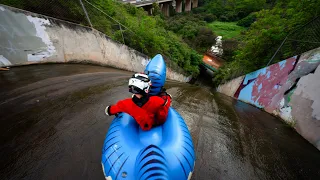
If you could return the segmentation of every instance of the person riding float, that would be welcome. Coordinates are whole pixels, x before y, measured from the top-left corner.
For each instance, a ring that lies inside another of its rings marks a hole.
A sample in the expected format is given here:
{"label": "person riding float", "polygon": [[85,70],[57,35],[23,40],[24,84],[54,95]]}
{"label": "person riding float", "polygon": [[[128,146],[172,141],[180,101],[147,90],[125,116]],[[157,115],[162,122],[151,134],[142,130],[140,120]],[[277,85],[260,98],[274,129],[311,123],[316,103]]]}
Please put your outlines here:
{"label": "person riding float", "polygon": [[152,127],[157,126],[162,124],[166,121],[168,113],[169,108],[171,104],[171,96],[165,92],[164,88],[158,95],[152,96],[149,95],[149,91],[152,86],[151,80],[149,79],[148,75],[141,73],[135,73],[129,80],[129,92],[133,93],[132,99],[130,98],[118,101],[115,105],[107,106],[105,112],[108,116],[115,115],[121,112],[127,113],[134,118],[137,123],[138,123],[142,130],[150,130]]}

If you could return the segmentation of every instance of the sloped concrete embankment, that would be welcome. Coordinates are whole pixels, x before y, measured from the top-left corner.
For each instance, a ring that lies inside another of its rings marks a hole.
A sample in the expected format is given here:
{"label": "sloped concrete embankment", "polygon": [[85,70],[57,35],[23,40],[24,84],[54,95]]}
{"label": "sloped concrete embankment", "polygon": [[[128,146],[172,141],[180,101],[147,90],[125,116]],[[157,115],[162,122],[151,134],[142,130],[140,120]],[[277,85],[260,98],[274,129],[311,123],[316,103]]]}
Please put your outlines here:
{"label": "sloped concrete embankment", "polygon": [[[143,54],[112,40],[104,34],[94,29],[41,15],[20,10],[6,6],[0,4],[0,67],[30,64],[37,63],[44,63],[53,62],[57,63],[78,62],[87,62],[114,67],[120,69],[137,72],[142,72],[150,58]],[[188,82],[191,78],[178,73],[168,67],[167,74],[168,78],[174,80],[184,82]]]}
{"label": "sloped concrete embankment", "polygon": [[237,78],[219,86],[217,90],[220,92],[263,109],[268,112],[280,117],[287,123],[295,128],[297,132],[301,134],[306,139],[320,150],[320,66],[320,47],[297,56],[292,57],[275,64]]}

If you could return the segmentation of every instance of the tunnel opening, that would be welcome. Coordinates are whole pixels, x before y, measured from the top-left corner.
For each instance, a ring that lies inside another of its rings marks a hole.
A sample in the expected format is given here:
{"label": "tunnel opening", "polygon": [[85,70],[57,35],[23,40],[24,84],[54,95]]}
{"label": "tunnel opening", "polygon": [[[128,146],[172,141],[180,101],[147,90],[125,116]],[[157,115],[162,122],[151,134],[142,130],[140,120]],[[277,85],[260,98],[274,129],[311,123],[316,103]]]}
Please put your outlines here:
{"label": "tunnel opening", "polygon": [[210,88],[214,88],[214,86],[212,80],[214,76],[214,72],[211,70],[207,68],[203,65],[200,65],[199,67],[200,73],[197,77],[190,79],[192,80],[188,83],[195,85]]}

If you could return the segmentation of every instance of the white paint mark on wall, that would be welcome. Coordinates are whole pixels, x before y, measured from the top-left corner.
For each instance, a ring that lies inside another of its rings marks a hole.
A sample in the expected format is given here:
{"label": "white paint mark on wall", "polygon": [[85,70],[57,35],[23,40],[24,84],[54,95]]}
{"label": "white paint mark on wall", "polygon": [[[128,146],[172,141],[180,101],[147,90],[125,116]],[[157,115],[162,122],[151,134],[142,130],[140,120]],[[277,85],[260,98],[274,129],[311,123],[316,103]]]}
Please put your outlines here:
{"label": "white paint mark on wall", "polygon": [[36,17],[28,16],[27,17],[27,18],[30,22],[34,24],[36,29],[36,36],[40,37],[45,44],[47,45],[47,49],[40,50],[39,52],[31,54],[28,54],[28,61],[39,61],[44,58],[52,56],[56,51],[54,46],[49,37],[49,36],[45,30],[46,30],[46,27],[43,25],[50,25],[50,24],[49,20]]}
{"label": "white paint mark on wall", "polygon": [[12,65],[11,62],[2,55],[0,55],[0,66],[5,65],[3,66],[7,66]]}
{"label": "white paint mark on wall", "polygon": [[320,66],[318,66],[314,74],[310,74],[306,76],[304,76],[298,81],[297,88],[294,92],[294,94],[310,100],[313,101],[311,108],[313,109],[312,113],[312,117],[318,120],[320,120],[320,96],[319,91],[320,87],[320,83],[316,83],[320,78]]}
{"label": "white paint mark on wall", "polygon": [[292,122],[293,120],[291,113],[292,109],[290,106],[285,106],[285,100],[283,97],[279,104],[280,116],[281,118],[288,122]]}
{"label": "white paint mark on wall", "polygon": [[0,5],[0,9],[1,11],[5,11],[5,8],[1,6]]}

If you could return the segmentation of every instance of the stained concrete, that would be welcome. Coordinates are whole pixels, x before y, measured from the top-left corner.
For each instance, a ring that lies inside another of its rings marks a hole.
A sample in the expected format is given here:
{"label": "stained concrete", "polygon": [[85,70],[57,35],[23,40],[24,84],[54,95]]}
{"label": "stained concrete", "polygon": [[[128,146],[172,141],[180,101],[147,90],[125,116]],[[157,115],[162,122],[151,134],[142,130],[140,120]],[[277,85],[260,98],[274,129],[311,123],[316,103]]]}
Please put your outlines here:
{"label": "stained concrete", "polygon": [[175,0],[176,10],[175,8],[176,12],[180,13],[181,11],[182,13],[182,0]]}
{"label": "stained concrete", "polygon": [[218,86],[217,91],[225,94],[229,96],[233,97],[238,89],[242,83],[244,78],[244,76],[240,76],[240,77],[230,80],[232,81],[227,82],[224,84],[222,84]]}
{"label": "stained concrete", "polygon": [[198,7],[198,0],[192,0],[192,8],[194,8]]}
{"label": "stained concrete", "polygon": [[185,0],[185,12],[191,11],[191,0]]}
{"label": "stained concrete", "polygon": [[[108,37],[104,34],[94,29],[87,27],[33,13],[23,11],[13,8],[5,6],[0,6],[3,10],[0,11],[0,67],[5,66],[10,66],[36,63],[59,62],[90,62],[96,64],[104,65],[130,71],[138,72],[142,72],[150,59],[151,58],[125,45],[115,41]],[[167,67],[167,78],[183,82],[187,82],[191,80],[191,76],[188,77]]]}
{"label": "stained concrete", "polygon": [[[320,93],[319,95],[320,89],[320,83],[316,83],[319,81],[320,77],[320,68],[319,65],[315,72],[305,76],[301,77],[302,78],[298,81],[297,88],[293,93],[294,97],[292,97],[293,100],[295,96],[300,96],[313,102],[311,106],[304,106],[304,108],[306,108],[310,109],[313,118],[314,118],[320,121]],[[292,103],[293,106],[296,104]]]}
{"label": "stained concrete", "polygon": [[320,127],[320,93],[319,95],[320,84],[315,82],[319,82],[320,76],[320,67],[318,67],[314,73],[308,75],[301,78],[298,82],[296,90],[293,93],[290,104],[292,108],[291,114],[295,119],[295,124],[294,125],[298,132],[312,143],[320,150],[320,130],[316,127]]}
{"label": "stained concrete", "polygon": [[4,11],[0,11],[0,55],[11,63],[4,63],[0,60],[0,66],[3,65],[21,64],[28,61],[28,56],[32,56],[32,54],[47,54],[47,45],[43,42],[41,38],[37,36],[37,30],[34,23],[30,22],[28,18],[25,14],[20,13],[16,13],[6,9],[2,10]]}
{"label": "stained concrete", "polygon": [[[113,118],[104,115],[105,106],[114,103],[123,98],[130,97],[127,87],[127,81],[132,73],[115,69],[95,66],[59,64],[61,65],[36,65],[20,67],[13,67],[8,71],[0,71],[0,133],[0,169],[1,179],[98,179],[104,179],[100,163],[104,138]],[[252,106],[203,87],[168,80],[166,86],[173,99],[172,105],[182,116],[185,120],[191,133],[196,153],[195,169],[192,179],[198,180],[209,179],[318,179],[320,175],[320,154],[318,150],[304,139],[291,128],[277,118]]]}

